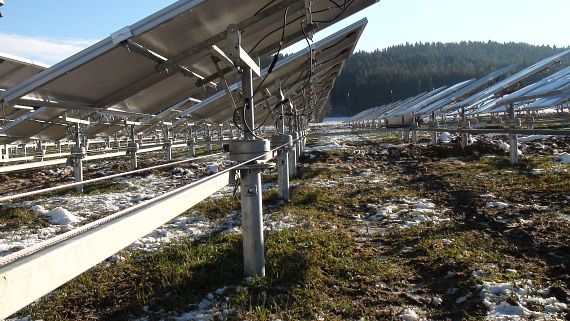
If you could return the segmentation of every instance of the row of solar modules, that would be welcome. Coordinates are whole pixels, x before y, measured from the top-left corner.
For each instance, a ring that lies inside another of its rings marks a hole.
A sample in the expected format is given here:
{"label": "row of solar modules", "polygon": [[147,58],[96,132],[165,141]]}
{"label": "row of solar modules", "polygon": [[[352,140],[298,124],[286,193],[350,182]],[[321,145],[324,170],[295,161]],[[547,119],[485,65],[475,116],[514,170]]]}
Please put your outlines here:
{"label": "row of solar modules", "polygon": [[570,53],[570,48],[509,76],[506,76],[514,70],[515,66],[509,66],[489,74],[479,79],[470,79],[452,86],[438,88],[401,101],[369,109],[351,117],[347,122],[354,122],[374,120],[385,120],[388,126],[407,126],[419,118],[434,116],[453,116],[464,112],[467,115],[473,115],[505,111],[511,106],[516,110],[522,111],[555,108],[570,101],[570,67],[565,68],[523,88],[522,83],[540,73],[548,71],[553,66],[562,62]]}
{"label": "row of solar modules", "polygon": [[[165,123],[172,124],[176,130],[192,122],[199,121],[219,124],[232,121],[237,101],[241,104],[241,83],[235,83],[211,95],[211,88],[236,74],[237,70],[230,60],[213,61],[213,54],[230,52],[228,37],[230,27],[241,31],[241,47],[254,57],[266,57],[331,25],[377,2],[377,0],[347,0],[338,3],[325,0],[307,2],[303,0],[241,1],[210,1],[182,0],[128,27],[122,29],[90,47],[49,68],[32,62],[7,56],[0,59],[0,96],[3,124],[0,130],[0,143],[4,144],[31,139],[57,141],[70,137],[69,120],[75,119],[86,125],[81,130],[87,137],[110,136],[123,129],[126,121],[137,123],[137,133],[148,133]],[[310,50],[304,50],[280,60],[270,74],[268,69],[263,70],[254,81],[256,107],[258,123],[272,121],[276,116],[270,107],[278,102],[274,93],[280,90],[301,112],[314,113],[323,108],[337,77],[355,46],[367,22],[364,19],[312,45]],[[203,100],[195,99],[199,96],[209,97]]]}

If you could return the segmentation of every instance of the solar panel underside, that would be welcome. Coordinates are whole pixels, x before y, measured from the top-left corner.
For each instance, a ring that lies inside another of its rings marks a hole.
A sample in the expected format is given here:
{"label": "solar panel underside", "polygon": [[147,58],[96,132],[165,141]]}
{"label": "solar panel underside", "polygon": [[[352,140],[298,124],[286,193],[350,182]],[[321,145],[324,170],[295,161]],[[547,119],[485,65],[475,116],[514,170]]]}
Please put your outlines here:
{"label": "solar panel underside", "polygon": [[[314,70],[313,82],[317,83],[323,79],[329,80],[319,87],[321,96],[317,98],[328,97],[331,87],[330,80],[336,78],[342,67],[343,62],[352,52],[363,30],[367,23],[366,18],[320,41],[312,46],[314,53]],[[296,91],[305,85],[305,79],[310,69],[310,55],[308,50],[303,50],[279,61],[271,74],[267,75],[267,68],[263,71],[262,76],[254,80],[254,88],[258,88],[264,77],[264,85],[260,87],[254,100],[258,102],[263,100],[264,94],[268,91],[273,94],[281,87],[286,97],[298,103],[297,97],[300,93]],[[225,92],[220,92],[197,104],[184,112],[181,116],[189,117],[194,120],[203,120],[214,123],[221,123],[232,119],[235,110],[231,99]],[[241,83],[236,83],[229,87],[235,100],[240,101],[239,96],[236,92],[241,88]],[[256,120],[262,120],[265,115],[261,107],[257,111]],[[278,102],[274,96],[269,96],[266,101],[270,105]],[[178,121],[178,125],[184,121]]]}

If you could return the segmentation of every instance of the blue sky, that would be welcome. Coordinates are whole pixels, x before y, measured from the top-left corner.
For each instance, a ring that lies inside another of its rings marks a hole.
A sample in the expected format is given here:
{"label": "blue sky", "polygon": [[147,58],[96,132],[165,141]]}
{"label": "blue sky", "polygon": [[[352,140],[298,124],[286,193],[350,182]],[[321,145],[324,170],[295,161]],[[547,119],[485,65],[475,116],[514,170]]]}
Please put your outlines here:
{"label": "blue sky", "polygon": [[[372,50],[408,42],[453,42],[469,40],[509,42],[509,41],[562,46],[570,46],[570,39],[565,21],[570,10],[570,0],[480,0],[476,1],[460,0],[382,0],[377,5],[340,22],[336,25],[317,34],[315,41],[363,17],[368,17],[369,23],[356,50]],[[176,1],[173,0],[99,0],[95,1],[75,0],[6,0],[2,10],[5,18],[0,18],[0,51],[50,64],[55,63],[125,26],[133,23]],[[304,45],[296,45],[286,51],[290,52],[302,49]]]}

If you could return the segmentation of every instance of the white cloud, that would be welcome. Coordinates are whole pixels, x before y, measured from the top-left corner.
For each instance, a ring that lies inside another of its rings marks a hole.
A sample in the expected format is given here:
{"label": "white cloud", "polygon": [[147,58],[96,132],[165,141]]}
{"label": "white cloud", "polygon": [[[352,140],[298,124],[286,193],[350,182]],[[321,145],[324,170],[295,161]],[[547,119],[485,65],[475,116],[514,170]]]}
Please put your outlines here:
{"label": "white cloud", "polygon": [[12,34],[0,33],[0,51],[9,54],[43,63],[52,65],[78,52],[96,42],[98,40],[80,39],[66,39],[42,37],[34,37]]}

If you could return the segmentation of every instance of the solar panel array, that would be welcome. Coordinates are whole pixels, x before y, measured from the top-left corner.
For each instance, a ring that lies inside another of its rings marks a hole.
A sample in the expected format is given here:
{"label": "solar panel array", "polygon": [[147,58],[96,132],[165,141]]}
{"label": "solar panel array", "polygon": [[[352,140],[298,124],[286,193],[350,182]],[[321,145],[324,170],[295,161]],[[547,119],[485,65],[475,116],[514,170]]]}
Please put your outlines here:
{"label": "solar panel array", "polygon": [[[194,97],[207,97],[214,89],[219,91],[207,101],[226,93],[215,86],[238,74],[234,57],[228,57],[233,51],[231,40],[235,30],[239,30],[239,44],[252,57],[266,57],[331,25],[377,2],[377,0],[348,0],[338,3],[325,0],[277,0],[264,2],[247,0],[233,1],[211,1],[181,0],[146,18],[113,34],[90,47],[49,68],[33,72],[26,67],[27,75],[6,85],[1,97],[5,111],[26,105],[29,113],[14,115],[9,125],[0,128],[0,143],[9,143],[24,139],[61,140],[71,134],[66,118],[82,119],[86,125],[80,132],[89,137],[110,136],[124,128],[125,121],[138,121],[137,132],[146,133],[164,123],[197,119],[224,122],[231,118],[235,105],[208,107],[205,115],[202,102]],[[335,77],[342,68],[342,61],[353,51],[346,49],[355,43],[346,40],[336,47],[340,52],[329,51],[317,58],[315,52],[315,64],[310,84],[322,81],[312,92],[317,94],[311,101],[322,105],[330,92]],[[284,62],[280,62],[266,80],[268,85],[275,86],[277,79],[283,80],[278,71]],[[301,107],[308,95],[306,90],[305,95],[291,94],[290,101]],[[301,78],[290,76],[285,86],[292,89],[294,80],[307,80],[306,73]],[[264,86],[262,94],[272,89]],[[230,86],[235,93],[238,84]],[[299,85],[295,90],[308,89]],[[193,108],[197,102],[202,109]],[[180,115],[192,117],[180,119]]]}
{"label": "solar panel array", "polygon": [[[554,108],[570,101],[570,67],[565,68],[525,87],[519,88],[523,82],[561,62],[570,53],[569,49],[547,58],[510,76],[506,75],[516,67],[508,66],[477,79],[473,79],[458,83],[448,88],[439,88],[429,93],[423,93],[402,101],[368,109],[350,118],[347,122],[358,122],[384,119],[387,123],[391,118],[405,116],[425,117],[432,116],[447,116],[460,115],[463,110],[467,114],[474,115],[488,113],[505,112],[512,104],[517,110],[526,111]],[[409,122],[402,126],[410,126]]]}

